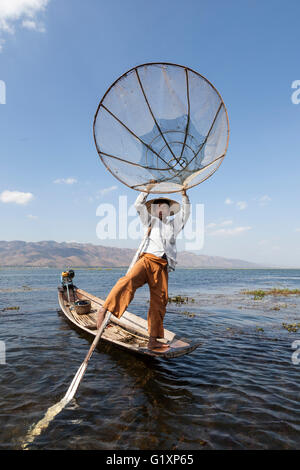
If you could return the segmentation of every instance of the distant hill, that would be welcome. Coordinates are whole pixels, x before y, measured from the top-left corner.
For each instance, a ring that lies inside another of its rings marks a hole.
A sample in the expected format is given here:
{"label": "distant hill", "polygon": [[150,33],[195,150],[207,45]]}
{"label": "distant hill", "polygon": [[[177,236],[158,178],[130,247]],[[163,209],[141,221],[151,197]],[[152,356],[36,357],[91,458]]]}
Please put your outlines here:
{"label": "distant hill", "polygon": [[[60,243],[53,241],[30,242],[18,241],[0,241],[0,267],[18,266],[21,267],[55,267],[59,268],[74,267],[119,267],[128,266],[135,253],[133,249],[110,247],[98,245],[78,243]],[[178,267],[197,268],[259,268],[263,266],[237,259],[229,259],[220,257],[201,255],[185,251],[183,252],[178,252]]]}

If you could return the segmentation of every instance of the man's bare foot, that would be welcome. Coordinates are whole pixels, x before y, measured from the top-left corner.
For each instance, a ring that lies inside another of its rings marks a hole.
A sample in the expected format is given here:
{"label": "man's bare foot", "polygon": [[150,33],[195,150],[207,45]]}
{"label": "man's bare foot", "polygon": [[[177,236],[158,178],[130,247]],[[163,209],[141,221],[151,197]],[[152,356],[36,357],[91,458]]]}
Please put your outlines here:
{"label": "man's bare foot", "polygon": [[101,326],[104,320],[105,316],[107,310],[104,308],[102,306],[98,312],[97,317],[97,328],[98,330]]}
{"label": "man's bare foot", "polygon": [[153,350],[157,352],[163,352],[170,348],[171,347],[167,344],[160,342],[154,337],[151,337],[151,335],[148,344],[148,349]]}

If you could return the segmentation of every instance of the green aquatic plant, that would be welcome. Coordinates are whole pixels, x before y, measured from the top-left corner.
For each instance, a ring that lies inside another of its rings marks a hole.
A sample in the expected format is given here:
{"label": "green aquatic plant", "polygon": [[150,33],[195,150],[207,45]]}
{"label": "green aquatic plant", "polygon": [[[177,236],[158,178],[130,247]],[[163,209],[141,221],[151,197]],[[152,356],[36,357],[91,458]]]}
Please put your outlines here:
{"label": "green aquatic plant", "polygon": [[195,299],[187,297],[184,297],[180,295],[175,295],[177,296],[169,297],[168,298],[168,303],[173,303],[171,302],[178,304],[185,304],[189,302],[189,301],[193,303],[194,301],[195,303]]}
{"label": "green aquatic plant", "polygon": [[179,304],[179,303],[183,304],[188,302],[188,299],[185,297],[183,297],[179,295],[176,296],[170,297],[168,299],[169,304],[170,303],[175,303]]}
{"label": "green aquatic plant", "polygon": [[296,323],[292,324],[282,323],[283,328],[287,329],[290,332],[297,332],[300,327],[300,323]]}
{"label": "green aquatic plant", "polygon": [[207,445],[207,442],[203,440],[200,440],[199,443],[202,447],[203,446]]}
{"label": "green aquatic plant", "polygon": [[288,304],[286,303],[282,303],[284,304],[279,304],[275,305],[271,308],[269,309],[273,311],[278,311],[284,308],[288,308]]}
{"label": "green aquatic plant", "polygon": [[249,295],[254,295],[254,300],[261,300],[266,294],[266,292],[262,290],[246,290],[241,292],[244,294]]}
{"label": "green aquatic plant", "polygon": [[0,311],[4,312],[5,311],[14,310],[18,310],[21,308],[18,306],[15,306],[11,307],[6,307],[0,310]]}
{"label": "green aquatic plant", "polygon": [[261,327],[256,327],[256,330],[259,332],[264,332],[264,329]]}
{"label": "green aquatic plant", "polygon": [[250,295],[254,295],[254,300],[259,300],[263,299],[266,295],[280,296],[299,295],[300,295],[300,289],[292,289],[284,288],[286,289],[272,288],[274,289],[264,290],[246,290],[242,291],[243,294]]}
{"label": "green aquatic plant", "polygon": [[254,300],[262,300],[260,299],[264,298],[265,294],[266,293],[260,292],[255,295],[254,296]]}
{"label": "green aquatic plant", "polygon": [[182,313],[182,314],[189,317],[190,318],[196,317],[195,316],[195,314],[188,311],[184,311],[180,313]]}

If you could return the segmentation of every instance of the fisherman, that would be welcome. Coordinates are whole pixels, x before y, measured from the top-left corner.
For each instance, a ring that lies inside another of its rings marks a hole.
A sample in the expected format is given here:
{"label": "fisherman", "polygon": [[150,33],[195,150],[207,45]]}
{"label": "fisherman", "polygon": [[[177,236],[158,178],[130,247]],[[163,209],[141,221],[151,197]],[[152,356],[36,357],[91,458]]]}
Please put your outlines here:
{"label": "fisherman", "polygon": [[169,345],[158,340],[164,338],[163,320],[165,315],[168,298],[168,272],[175,270],[176,260],[176,238],[184,226],[189,217],[190,211],[190,203],[185,189],[182,190],[182,205],[175,201],[161,197],[145,202],[152,184],[147,186],[148,192],[143,192],[136,198],[135,207],[146,230],[144,239],[145,243],[138,259],[127,274],[119,279],[108,295],[102,307],[98,312],[97,319],[97,329],[101,327],[107,311],[120,318],[134,297],[136,289],[148,283],[150,290],[150,304],[148,312],[148,328],[149,336],[148,349],[161,353],[169,349]]}

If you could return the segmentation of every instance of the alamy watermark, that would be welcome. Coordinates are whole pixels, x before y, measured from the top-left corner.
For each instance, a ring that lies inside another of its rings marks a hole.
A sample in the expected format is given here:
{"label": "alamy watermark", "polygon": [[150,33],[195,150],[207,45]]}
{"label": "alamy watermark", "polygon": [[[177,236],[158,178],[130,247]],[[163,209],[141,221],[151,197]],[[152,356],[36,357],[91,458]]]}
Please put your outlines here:
{"label": "alamy watermark", "polygon": [[6,346],[4,341],[0,341],[0,365],[6,364]]}
{"label": "alamy watermark", "polygon": [[297,105],[298,104],[300,103],[300,80],[294,80],[292,83],[291,88],[296,90],[292,93],[291,98],[292,103]]}
{"label": "alamy watermark", "polygon": [[292,349],[296,349],[295,350],[292,355],[292,363],[295,365],[299,365],[300,363],[300,340],[295,340],[292,344]]}
{"label": "alamy watermark", "polygon": [[6,85],[4,81],[2,80],[0,80],[0,104],[6,104]]}
{"label": "alamy watermark", "polygon": [[[128,206],[127,195],[120,195],[117,209],[113,204],[107,203],[101,203],[96,210],[96,215],[102,219],[97,223],[96,231],[97,237],[101,240],[107,239],[112,240],[140,240],[144,237],[145,228],[139,216],[134,205]],[[177,236],[177,240],[183,240],[184,244],[184,250],[190,251],[202,249],[204,244],[204,204],[191,204],[189,217],[184,226]]]}

